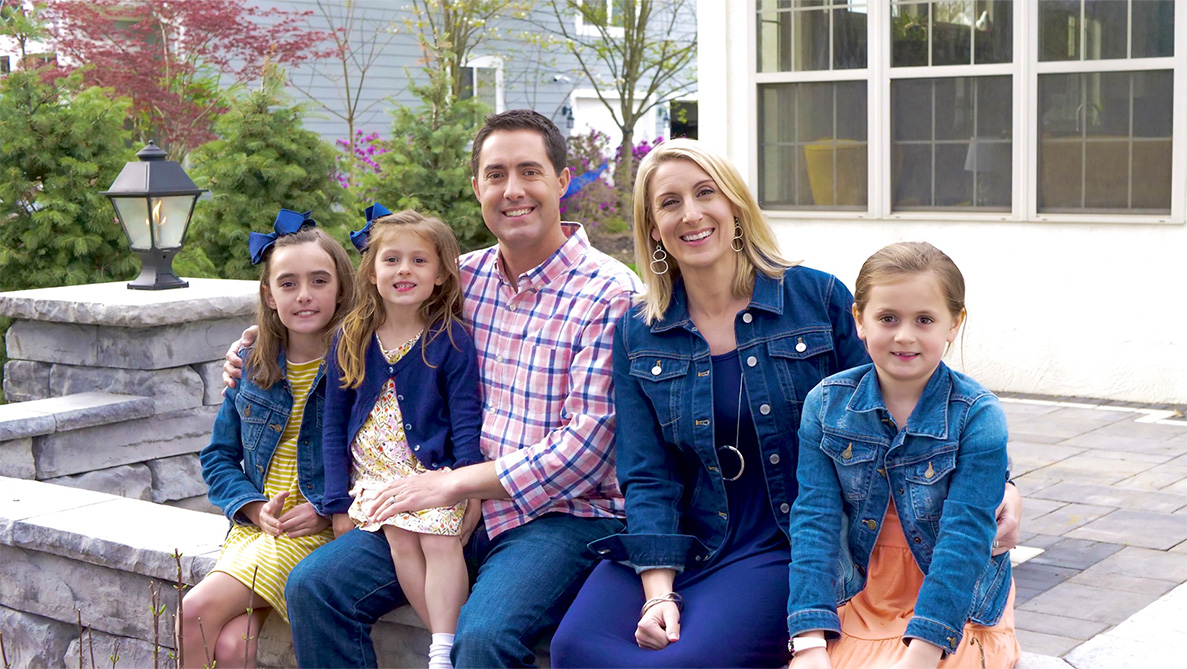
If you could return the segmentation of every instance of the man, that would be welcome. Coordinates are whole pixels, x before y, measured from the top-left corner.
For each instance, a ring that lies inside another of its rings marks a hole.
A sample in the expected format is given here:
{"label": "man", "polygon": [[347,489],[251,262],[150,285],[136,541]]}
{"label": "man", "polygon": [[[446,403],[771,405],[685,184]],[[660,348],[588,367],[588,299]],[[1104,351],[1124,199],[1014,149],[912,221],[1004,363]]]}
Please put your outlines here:
{"label": "man", "polygon": [[[612,326],[627,309],[640,284],[628,268],[591,247],[581,226],[560,222],[560,200],[570,181],[564,139],[551,120],[531,110],[513,110],[489,117],[475,139],[472,156],[473,186],[486,224],[498,240],[497,246],[465,255],[461,261],[466,313],[478,351],[484,394],[482,449],[488,461],[453,471],[431,472],[401,481],[380,496],[379,504],[393,499],[386,513],[450,505],[463,499],[482,498],[484,522],[470,542],[468,556],[477,563],[477,579],[460,617],[452,657],[456,667],[528,666],[534,661],[533,645],[543,632],[558,622],[595,560],[585,544],[622,529],[623,503],[614,478],[611,367]],[[388,547],[381,533],[350,531],[313,554],[292,572],[286,589],[297,658],[302,666],[376,666],[377,660],[370,637],[371,626],[381,616],[406,602],[397,582]]]}

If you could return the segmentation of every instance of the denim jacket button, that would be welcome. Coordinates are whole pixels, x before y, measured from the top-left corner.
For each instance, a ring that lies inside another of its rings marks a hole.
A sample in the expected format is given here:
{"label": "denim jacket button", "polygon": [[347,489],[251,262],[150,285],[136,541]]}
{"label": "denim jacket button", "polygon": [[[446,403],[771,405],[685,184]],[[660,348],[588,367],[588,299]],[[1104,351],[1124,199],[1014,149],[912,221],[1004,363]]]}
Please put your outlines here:
{"label": "denim jacket button", "polygon": [[781,513],[787,514],[790,510],[790,505],[786,503],[782,503],[779,508],[780,508]]}
{"label": "denim jacket button", "polygon": [[772,465],[773,464],[778,464],[780,461],[780,456],[777,454],[772,454],[769,459]]}
{"label": "denim jacket button", "polygon": [[755,356],[751,356],[747,358],[747,365],[751,367],[755,367],[757,364],[757,359]]}
{"label": "denim jacket button", "polygon": [[653,375],[658,375],[662,372],[662,368],[658,360],[651,370]]}
{"label": "denim jacket button", "polygon": [[263,473],[264,470],[262,466],[257,464],[256,467],[257,472],[262,473]]}
{"label": "denim jacket button", "polygon": [[877,526],[877,522],[872,519],[866,519],[862,521],[869,530],[874,530]]}
{"label": "denim jacket button", "polygon": [[806,344],[800,339],[796,345],[795,350],[800,353],[805,352],[807,348]]}
{"label": "denim jacket button", "polygon": [[742,318],[743,322],[747,323],[751,323],[753,319],[753,317],[749,312],[742,314]]}
{"label": "denim jacket button", "polygon": [[606,555],[610,553],[609,549],[604,548],[598,550],[598,554],[602,555]]}
{"label": "denim jacket button", "polygon": [[770,413],[771,409],[769,404],[762,404],[759,408],[760,414],[764,415],[768,415]]}

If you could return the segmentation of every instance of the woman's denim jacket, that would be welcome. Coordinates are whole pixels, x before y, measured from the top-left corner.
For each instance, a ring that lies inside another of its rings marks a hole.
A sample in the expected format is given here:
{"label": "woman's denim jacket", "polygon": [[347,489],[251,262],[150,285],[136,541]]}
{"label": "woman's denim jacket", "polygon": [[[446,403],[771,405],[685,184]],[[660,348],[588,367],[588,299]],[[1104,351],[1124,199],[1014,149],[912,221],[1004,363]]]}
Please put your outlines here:
{"label": "woman's denim jacket", "polygon": [[[223,403],[213,428],[211,442],[199,453],[203,476],[209,487],[208,498],[233,522],[247,525],[250,521],[239,512],[247,503],[269,499],[263,494],[265,478],[274,452],[279,444],[293,407],[291,388],[285,377],[265,390],[251,380],[252,371],[246,367],[236,388],[226,388]],[[324,361],[317,373],[304,409],[297,444],[298,483],[302,494],[320,514],[324,487],[324,473],[322,455],[322,415],[325,392]],[[277,358],[280,370],[287,368],[283,349]],[[249,348],[238,353],[246,361]]]}
{"label": "woman's denim jacket", "polygon": [[793,534],[788,625],[791,636],[820,629],[834,638],[841,630],[836,608],[865,588],[867,567],[891,497],[915,560],[925,577],[903,639],[918,638],[955,653],[967,620],[986,626],[997,624],[1004,610],[1011,583],[1009,554],[991,557],[991,547],[996,531],[995,511],[1002,499],[1007,475],[1007,427],[1004,413],[995,395],[968,377],[939,364],[908,419],[906,430],[898,430],[884,403],[873,364],[849,370],[824,380],[807,398],[799,434],[799,494],[790,520]]}
{"label": "woman's denim jacket", "polygon": [[[602,557],[631,565],[638,571],[655,568],[683,569],[711,559],[722,544],[727,528],[727,499],[715,445],[710,349],[689,316],[683,282],[677,281],[670,306],[663,318],[647,326],[637,308],[627,313],[616,327],[613,354],[618,478],[625,497],[627,531],[592,543],[590,547]],[[775,279],[758,273],[750,305],[735,317],[735,334],[749,402],[762,454],[762,467],[773,519],[786,533],[796,469],[796,437],[802,400],[819,381],[830,374],[870,360],[856,335],[851,311],[852,295],[836,277],[797,265]]]}
{"label": "woman's denim jacket", "polygon": [[457,468],[483,461],[480,445],[482,399],[476,350],[471,337],[464,326],[454,324],[449,331],[435,330],[428,332],[394,365],[389,366],[373,335],[364,354],[364,377],[358,388],[341,388],[341,369],[337,363],[338,339],[331,346],[327,376],[332,380],[325,406],[325,436],[324,459],[326,475],[324,506],[326,514],[345,513],[351,505],[350,486],[351,457],[350,445],[370,414],[389,378],[394,380],[408,444],[416,457],[428,469]]}

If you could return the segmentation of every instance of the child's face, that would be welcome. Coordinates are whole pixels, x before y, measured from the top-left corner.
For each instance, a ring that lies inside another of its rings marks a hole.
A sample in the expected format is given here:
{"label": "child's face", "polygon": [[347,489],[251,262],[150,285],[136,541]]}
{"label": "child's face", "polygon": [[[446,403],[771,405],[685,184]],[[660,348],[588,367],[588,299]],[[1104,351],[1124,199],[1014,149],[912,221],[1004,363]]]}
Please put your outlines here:
{"label": "child's face", "polygon": [[869,353],[878,370],[881,382],[926,383],[938,366],[947,347],[956,338],[962,320],[950,313],[941,284],[932,272],[907,275],[891,283],[874,285],[870,288],[868,301],[862,314],[855,312],[859,337],[866,342]]}
{"label": "child's face", "polygon": [[380,296],[387,307],[418,309],[432,294],[435,287],[442,284],[444,280],[440,261],[432,244],[418,233],[407,230],[389,231],[381,237],[375,258],[374,272],[371,280],[376,286]]}
{"label": "child's face", "polygon": [[266,303],[277,312],[281,321],[291,333],[306,334],[321,334],[333,318],[339,299],[339,285],[335,265],[330,255],[314,241],[273,249],[270,266],[271,272],[265,293]]}

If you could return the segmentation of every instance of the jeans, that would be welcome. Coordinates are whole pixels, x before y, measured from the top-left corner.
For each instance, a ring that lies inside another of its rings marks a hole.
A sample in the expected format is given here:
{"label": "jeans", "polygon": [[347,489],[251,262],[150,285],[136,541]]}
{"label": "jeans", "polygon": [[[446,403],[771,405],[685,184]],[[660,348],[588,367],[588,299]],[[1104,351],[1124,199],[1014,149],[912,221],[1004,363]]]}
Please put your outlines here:
{"label": "jeans", "polygon": [[[465,552],[472,569],[477,564],[477,577],[468,601],[462,608],[452,655],[454,667],[491,667],[530,666],[534,660],[533,646],[540,636],[558,623],[597,560],[585,544],[623,529],[619,519],[589,519],[550,513],[489,540],[480,525]],[[407,602],[396,579],[387,543],[382,534],[353,530],[315,551],[292,570],[286,588],[291,627],[298,664],[303,667],[373,667],[378,665],[370,630],[379,617]]]}

